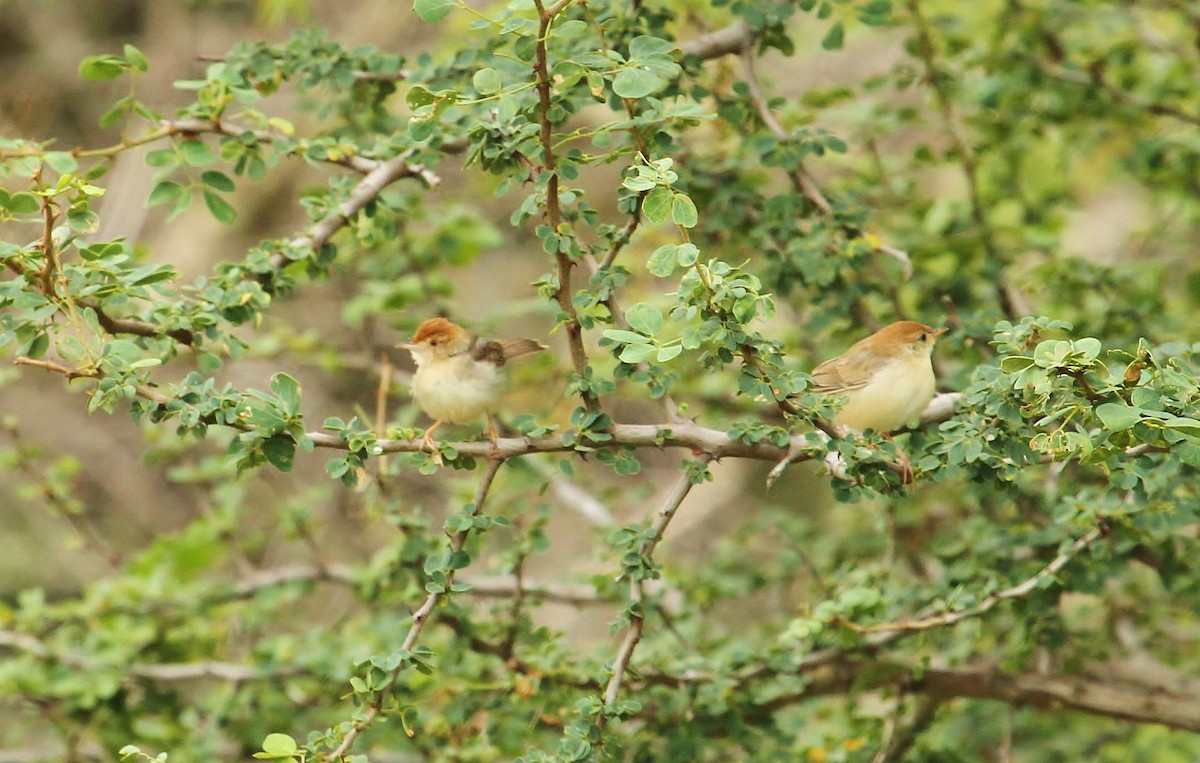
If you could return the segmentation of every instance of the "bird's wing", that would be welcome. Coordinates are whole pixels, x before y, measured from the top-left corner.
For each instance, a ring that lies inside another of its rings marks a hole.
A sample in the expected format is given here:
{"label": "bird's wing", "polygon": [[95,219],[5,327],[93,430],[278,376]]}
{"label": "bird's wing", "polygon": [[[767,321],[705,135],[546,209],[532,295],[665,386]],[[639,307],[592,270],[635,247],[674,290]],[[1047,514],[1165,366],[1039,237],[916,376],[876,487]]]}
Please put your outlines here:
{"label": "bird's wing", "polygon": [[524,355],[540,351],[546,349],[547,345],[531,339],[523,338],[514,338],[512,339],[503,339],[491,343],[499,346],[503,354],[504,359],[509,360]]}
{"label": "bird's wing", "polygon": [[811,373],[814,391],[823,394],[845,392],[860,389],[868,383],[870,375],[862,372],[863,367],[869,368],[878,363],[878,358],[868,349],[854,345],[842,355],[819,364]]}
{"label": "bird's wing", "polygon": [[499,367],[504,365],[507,355],[501,342],[493,340],[487,340],[476,336],[470,348],[470,355],[473,360],[480,362],[485,362]]}

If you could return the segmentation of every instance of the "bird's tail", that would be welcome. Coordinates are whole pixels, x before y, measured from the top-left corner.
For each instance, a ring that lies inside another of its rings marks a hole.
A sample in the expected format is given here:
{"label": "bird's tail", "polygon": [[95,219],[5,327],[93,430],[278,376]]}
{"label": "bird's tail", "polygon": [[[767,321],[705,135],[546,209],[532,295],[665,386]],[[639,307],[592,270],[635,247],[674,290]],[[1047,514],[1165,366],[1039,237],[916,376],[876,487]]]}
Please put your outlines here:
{"label": "bird's tail", "polygon": [[547,345],[531,339],[523,338],[514,338],[498,340],[503,352],[504,358],[507,360],[540,351],[546,349]]}

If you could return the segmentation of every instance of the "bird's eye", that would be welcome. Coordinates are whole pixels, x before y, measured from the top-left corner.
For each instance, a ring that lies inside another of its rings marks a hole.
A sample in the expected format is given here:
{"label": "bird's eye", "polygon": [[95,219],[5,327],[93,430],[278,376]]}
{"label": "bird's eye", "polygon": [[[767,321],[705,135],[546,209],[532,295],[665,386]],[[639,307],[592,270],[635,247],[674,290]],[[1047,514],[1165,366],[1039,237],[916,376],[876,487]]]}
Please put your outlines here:
{"label": "bird's eye", "polygon": [[927,341],[929,335],[925,332],[921,332],[919,336],[919,342],[923,342]]}

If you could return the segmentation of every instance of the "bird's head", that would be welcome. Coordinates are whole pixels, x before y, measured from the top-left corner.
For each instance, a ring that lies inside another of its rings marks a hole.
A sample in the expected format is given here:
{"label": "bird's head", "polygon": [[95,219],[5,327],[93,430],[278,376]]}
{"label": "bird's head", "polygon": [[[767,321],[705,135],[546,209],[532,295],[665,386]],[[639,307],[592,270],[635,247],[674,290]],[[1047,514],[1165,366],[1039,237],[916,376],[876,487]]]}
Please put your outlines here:
{"label": "bird's head", "polygon": [[397,344],[396,347],[409,350],[418,364],[431,360],[448,358],[469,351],[471,338],[467,331],[445,318],[438,317],[423,321],[417,328],[410,342]]}
{"label": "bird's head", "polygon": [[926,358],[930,356],[936,340],[948,330],[944,328],[935,328],[913,321],[898,321],[883,328],[867,339],[874,351],[881,355],[898,356],[909,354]]}

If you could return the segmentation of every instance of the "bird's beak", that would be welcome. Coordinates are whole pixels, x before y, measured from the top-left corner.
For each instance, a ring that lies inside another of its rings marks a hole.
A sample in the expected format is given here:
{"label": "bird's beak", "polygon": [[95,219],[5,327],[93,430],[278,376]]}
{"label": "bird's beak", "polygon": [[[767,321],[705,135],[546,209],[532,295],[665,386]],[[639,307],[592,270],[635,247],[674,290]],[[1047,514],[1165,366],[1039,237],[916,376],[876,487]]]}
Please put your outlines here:
{"label": "bird's beak", "polygon": [[948,332],[950,328],[946,327],[936,328],[932,333],[932,337],[935,339]]}
{"label": "bird's beak", "polygon": [[410,342],[397,343],[399,344],[394,345],[395,348],[408,350],[411,351],[418,349],[418,345]]}

